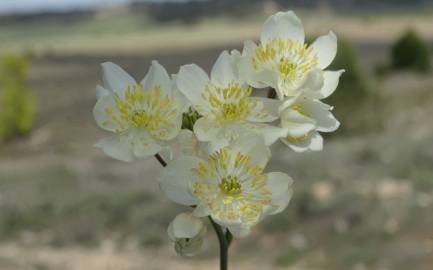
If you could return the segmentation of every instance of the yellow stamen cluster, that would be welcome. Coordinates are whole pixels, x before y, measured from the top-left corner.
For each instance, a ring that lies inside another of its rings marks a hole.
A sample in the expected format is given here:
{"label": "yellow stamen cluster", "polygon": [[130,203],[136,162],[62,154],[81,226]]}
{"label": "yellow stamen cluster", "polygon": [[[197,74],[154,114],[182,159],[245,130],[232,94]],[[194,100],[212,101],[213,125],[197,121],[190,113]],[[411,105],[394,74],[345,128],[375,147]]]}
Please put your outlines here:
{"label": "yellow stamen cluster", "polygon": [[224,177],[221,179],[219,184],[218,185],[219,191],[227,195],[237,195],[241,193],[242,193],[242,189],[238,177],[229,175],[225,177]]}
{"label": "yellow stamen cluster", "polygon": [[238,82],[233,81],[225,88],[219,87],[212,83],[209,83],[202,94],[202,98],[209,104],[210,111],[220,126],[228,122],[244,122],[251,112],[257,105],[256,101],[249,100],[249,96],[251,95],[252,91],[251,87],[241,87]]}
{"label": "yellow stamen cluster", "polygon": [[239,152],[231,153],[227,148],[223,148],[211,155],[206,163],[201,163],[193,170],[197,175],[197,181],[193,183],[192,189],[195,196],[210,209],[213,215],[222,220],[240,221],[248,223],[253,223],[258,220],[264,206],[268,205],[272,202],[269,196],[273,194],[267,189],[267,176],[262,174],[262,168],[256,165],[252,165],[250,157]]}
{"label": "yellow stamen cluster", "polygon": [[279,72],[283,79],[287,81],[295,81],[304,77],[311,69],[317,61],[317,56],[312,54],[312,49],[307,47],[307,45],[289,39],[285,40],[280,38],[275,38],[267,41],[266,44],[259,44],[256,49],[252,59],[252,63],[255,70],[259,71],[264,69],[268,69]]}
{"label": "yellow stamen cluster", "polygon": [[307,133],[305,134],[304,134],[298,137],[294,137],[289,135],[286,139],[288,139],[286,140],[292,143],[299,143],[305,141],[307,139],[309,134]]}
{"label": "yellow stamen cluster", "polygon": [[291,106],[291,110],[292,109],[296,111],[302,115],[307,116],[305,117],[309,117],[311,116],[310,113],[306,112],[303,105],[301,104],[295,104]]}
{"label": "yellow stamen cluster", "polygon": [[176,123],[172,120],[177,111],[176,104],[166,95],[161,95],[161,88],[157,86],[145,92],[141,84],[136,84],[138,85],[128,87],[125,91],[123,96],[116,93],[114,99],[114,107],[108,105],[105,109],[106,114],[110,119],[106,121],[113,121],[117,124],[119,128],[118,132],[124,130],[128,127],[144,128],[155,135],[164,137],[166,135],[166,131],[160,128],[161,126],[170,127],[174,127]]}

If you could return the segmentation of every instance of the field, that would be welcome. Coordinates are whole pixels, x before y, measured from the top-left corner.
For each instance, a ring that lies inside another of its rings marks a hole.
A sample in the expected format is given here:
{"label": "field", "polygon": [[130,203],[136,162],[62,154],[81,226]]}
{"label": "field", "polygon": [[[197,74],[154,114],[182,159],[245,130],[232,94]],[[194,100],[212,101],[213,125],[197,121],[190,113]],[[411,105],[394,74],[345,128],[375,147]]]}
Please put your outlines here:
{"label": "field", "polygon": [[[92,146],[106,134],[96,128],[91,114],[95,99],[95,85],[100,83],[100,63],[106,61],[117,62],[139,80],[144,75],[152,59],[157,59],[172,73],[176,73],[179,66],[194,62],[209,70],[214,60],[222,49],[240,48],[244,38],[257,38],[262,20],[257,18],[239,22],[232,19],[209,19],[192,26],[170,24],[156,27],[145,22],[142,28],[136,18],[114,15],[79,24],[58,26],[51,23],[30,26],[25,24],[11,27],[0,26],[1,50],[22,50],[33,56],[28,82],[37,100],[38,113],[34,129],[28,136],[15,139],[0,147],[0,270],[90,269],[94,270],[177,269],[216,269],[217,249],[213,233],[208,232],[205,249],[197,258],[181,258],[176,256],[166,234],[166,227],[175,214],[186,209],[175,205],[162,196],[155,180],[160,170],[159,165],[153,158],[128,164],[110,160]],[[235,241],[231,251],[231,269],[278,269],[429,270],[433,262],[433,149],[433,73],[421,75],[396,71],[380,78],[374,76],[375,65],[386,61],[391,41],[410,25],[418,30],[431,46],[433,39],[432,18],[426,15],[337,18],[324,14],[317,16],[305,13],[306,29],[314,33],[325,33],[330,28],[354,44],[363,72],[374,84],[374,90],[379,98],[375,105],[381,126],[354,133],[341,133],[327,138],[323,153],[294,154],[280,144],[275,146],[275,155],[267,170],[287,171],[295,180],[295,195],[287,210],[282,214],[267,219],[255,229],[251,237]]]}

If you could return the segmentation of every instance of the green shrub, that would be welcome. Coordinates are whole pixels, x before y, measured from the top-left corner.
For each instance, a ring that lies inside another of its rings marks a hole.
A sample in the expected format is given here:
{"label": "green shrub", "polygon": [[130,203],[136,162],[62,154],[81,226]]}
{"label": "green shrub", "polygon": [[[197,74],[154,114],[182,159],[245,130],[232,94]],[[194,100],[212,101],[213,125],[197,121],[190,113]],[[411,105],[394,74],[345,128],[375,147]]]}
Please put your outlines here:
{"label": "green shrub", "polygon": [[0,56],[0,142],[17,135],[22,135],[28,133],[32,127],[34,116],[34,100],[26,85],[28,66],[28,62],[25,58],[11,54]]}
{"label": "green shrub", "polygon": [[430,59],[428,46],[426,44],[418,35],[414,30],[408,30],[399,38],[393,46],[391,52],[391,65],[393,69],[409,69],[414,70],[420,72],[427,72],[430,68]]}

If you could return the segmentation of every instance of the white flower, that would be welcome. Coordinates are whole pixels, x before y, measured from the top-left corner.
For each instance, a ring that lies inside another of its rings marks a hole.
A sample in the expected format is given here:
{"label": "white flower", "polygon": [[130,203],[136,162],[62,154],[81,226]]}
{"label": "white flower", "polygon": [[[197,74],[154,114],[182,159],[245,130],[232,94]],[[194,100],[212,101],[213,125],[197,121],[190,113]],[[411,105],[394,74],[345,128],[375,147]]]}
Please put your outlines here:
{"label": "white flower", "polygon": [[154,60],[149,70],[142,82],[138,83],[120,67],[112,63],[102,63],[103,75],[103,86],[97,86],[97,92],[98,100],[93,111],[94,117],[97,123],[101,128],[114,133],[113,136],[101,140],[95,145],[108,155],[119,160],[128,161],[153,155],[161,151],[169,141],[176,137],[180,131],[185,102],[180,93],[176,91],[175,85],[172,81],[164,68]]}
{"label": "white flower", "polygon": [[309,75],[311,77],[309,81],[314,83],[309,84],[309,87],[303,89],[297,96],[290,98],[286,98],[283,104],[280,108],[281,126],[287,130],[287,134],[280,140],[296,152],[303,152],[308,150],[315,151],[320,151],[323,147],[323,139],[319,132],[333,132],[339,127],[340,123],[331,113],[332,107],[319,100],[327,97],[334,92],[338,84],[338,80],[343,70],[333,72],[325,72],[324,76],[320,76],[314,72]]}
{"label": "white flower", "polygon": [[256,135],[251,134],[239,138],[226,147],[222,148],[211,154],[205,159],[194,156],[184,156],[169,163],[160,180],[160,187],[167,197],[177,203],[196,207],[193,213],[196,217],[210,216],[219,224],[227,228],[236,236],[240,237],[248,234],[251,227],[259,222],[264,216],[281,212],[287,205],[291,196],[290,186],[292,181],[288,175],[278,172],[262,173],[270,157],[270,151],[265,145],[262,138]]}
{"label": "white flower", "polygon": [[222,52],[212,69],[210,78],[201,68],[194,64],[190,65],[182,66],[177,77],[177,85],[179,89],[192,104],[194,108],[202,117],[198,119],[194,126],[194,131],[197,137],[201,141],[211,142],[215,145],[224,145],[237,138],[242,134],[250,132],[257,133],[264,136],[266,144],[269,145],[276,141],[281,135],[283,131],[279,128],[264,124],[266,122],[272,122],[278,118],[277,108],[282,102],[264,98],[250,97],[252,89],[243,82],[239,77],[235,58],[225,51]]}
{"label": "white flower", "polygon": [[177,215],[173,221],[169,225],[167,232],[171,240],[175,242],[175,250],[179,255],[184,256],[192,256],[198,253],[202,246],[203,242],[203,238],[206,233],[206,227],[200,219],[195,217],[190,213],[182,213]]}
{"label": "white flower", "polygon": [[287,96],[293,96],[297,94],[297,90],[305,84],[308,73],[316,69],[323,70],[330,64],[336,55],[337,45],[337,39],[333,32],[319,38],[309,46],[304,42],[305,36],[303,26],[299,18],[291,11],[286,12],[279,12],[271,16],[264,24],[261,35],[260,42],[257,46],[253,41],[245,41],[244,48],[239,63],[239,67],[241,74],[249,84],[257,88],[272,87],[276,90],[280,100]]}

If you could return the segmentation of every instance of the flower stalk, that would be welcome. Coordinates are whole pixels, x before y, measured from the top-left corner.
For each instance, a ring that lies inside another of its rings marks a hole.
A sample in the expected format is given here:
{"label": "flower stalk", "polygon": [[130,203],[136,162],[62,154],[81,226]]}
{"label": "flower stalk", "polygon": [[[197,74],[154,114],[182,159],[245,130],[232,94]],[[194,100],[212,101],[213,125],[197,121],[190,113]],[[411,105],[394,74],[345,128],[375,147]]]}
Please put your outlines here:
{"label": "flower stalk", "polygon": [[228,251],[231,241],[232,237],[230,231],[229,233],[228,229],[225,235],[222,228],[220,225],[218,225],[210,216],[208,217],[213,227],[218,238],[220,250],[220,270],[227,270],[228,268]]}

